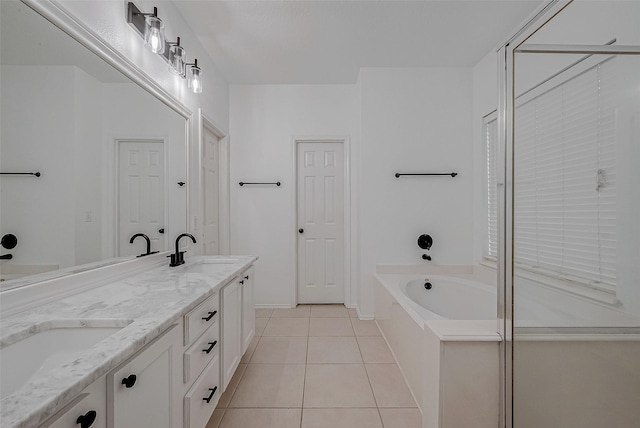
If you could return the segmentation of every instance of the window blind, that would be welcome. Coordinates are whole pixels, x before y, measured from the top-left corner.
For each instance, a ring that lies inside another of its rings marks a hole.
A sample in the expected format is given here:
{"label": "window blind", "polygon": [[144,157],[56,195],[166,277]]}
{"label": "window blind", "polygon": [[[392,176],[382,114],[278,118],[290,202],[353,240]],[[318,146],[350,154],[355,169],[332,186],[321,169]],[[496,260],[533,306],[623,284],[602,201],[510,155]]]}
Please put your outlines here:
{"label": "window blind", "polygon": [[486,148],[486,168],[487,172],[486,176],[487,196],[487,238],[485,250],[485,257],[496,259],[498,246],[497,237],[498,236],[497,229],[497,211],[498,207],[497,184],[498,141],[497,114],[492,114],[484,118],[484,129]]}
{"label": "window blind", "polygon": [[[615,86],[615,59],[610,59],[566,80],[549,90],[517,106],[514,121],[514,259],[516,266],[581,282],[600,289],[614,291],[616,281],[616,150],[614,90]],[[490,237],[495,223],[490,207],[490,218],[488,227]],[[490,193],[496,191],[495,182],[488,179]],[[495,136],[487,128],[487,141],[491,140]],[[494,154],[489,150],[488,165]],[[491,236],[488,253],[491,254]]]}

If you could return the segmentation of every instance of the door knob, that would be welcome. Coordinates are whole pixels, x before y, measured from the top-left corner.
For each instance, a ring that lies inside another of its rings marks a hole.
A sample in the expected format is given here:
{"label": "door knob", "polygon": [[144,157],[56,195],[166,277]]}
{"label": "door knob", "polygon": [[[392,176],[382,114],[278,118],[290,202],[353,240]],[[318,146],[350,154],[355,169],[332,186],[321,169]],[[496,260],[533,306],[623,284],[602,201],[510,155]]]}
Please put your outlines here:
{"label": "door knob", "polygon": [[304,233],[304,229],[302,228],[301,228],[297,231],[301,234]]}
{"label": "door knob", "polygon": [[164,234],[165,233],[165,229],[164,228],[160,228],[162,229],[158,229],[160,230],[158,231],[160,234]]}

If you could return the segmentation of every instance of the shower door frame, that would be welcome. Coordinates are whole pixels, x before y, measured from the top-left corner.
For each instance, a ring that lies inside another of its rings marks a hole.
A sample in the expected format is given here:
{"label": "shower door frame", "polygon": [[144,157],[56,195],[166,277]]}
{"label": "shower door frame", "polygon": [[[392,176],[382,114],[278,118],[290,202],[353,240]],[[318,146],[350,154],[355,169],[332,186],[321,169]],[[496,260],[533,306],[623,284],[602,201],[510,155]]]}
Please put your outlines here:
{"label": "shower door frame", "polygon": [[514,319],[513,304],[514,300],[513,289],[514,256],[513,251],[514,221],[514,211],[513,207],[514,193],[513,181],[514,177],[514,121],[516,96],[514,83],[515,71],[514,57],[516,53],[579,54],[639,55],[640,50],[639,46],[593,45],[544,45],[524,44],[528,39],[558,14],[571,4],[574,0],[553,0],[538,8],[519,30],[509,39],[502,46],[498,51],[498,75],[499,79],[498,92],[498,143],[499,147],[498,160],[498,246],[498,330],[502,338],[500,353],[500,427],[513,428],[514,397],[513,392],[514,373],[513,360]]}

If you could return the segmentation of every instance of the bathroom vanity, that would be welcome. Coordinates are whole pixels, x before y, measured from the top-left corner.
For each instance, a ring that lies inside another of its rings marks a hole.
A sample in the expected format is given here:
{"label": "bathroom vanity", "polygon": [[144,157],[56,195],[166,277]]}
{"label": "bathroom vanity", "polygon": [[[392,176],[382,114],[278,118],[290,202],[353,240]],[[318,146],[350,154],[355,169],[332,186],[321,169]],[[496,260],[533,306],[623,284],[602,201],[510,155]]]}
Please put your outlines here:
{"label": "bathroom vanity", "polygon": [[181,267],[169,267],[163,257],[157,257],[157,264],[145,271],[79,290],[70,295],[3,317],[0,334],[0,359],[2,366],[2,405],[0,423],[1,427],[73,427],[112,428],[141,427],[204,428],[255,332],[253,292],[253,266],[256,256],[206,257],[191,257]]}

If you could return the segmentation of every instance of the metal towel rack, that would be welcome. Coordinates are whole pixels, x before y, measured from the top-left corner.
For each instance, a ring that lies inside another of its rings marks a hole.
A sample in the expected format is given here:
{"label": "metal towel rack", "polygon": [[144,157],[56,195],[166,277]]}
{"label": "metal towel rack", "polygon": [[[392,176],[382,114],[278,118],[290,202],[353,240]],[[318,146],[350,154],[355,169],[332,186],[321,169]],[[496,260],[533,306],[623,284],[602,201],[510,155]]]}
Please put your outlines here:
{"label": "metal towel rack", "polygon": [[275,182],[239,182],[239,184],[241,187],[245,185],[275,185],[279,187],[281,186],[281,182],[279,181]]}
{"label": "metal towel rack", "polygon": [[395,177],[398,178],[401,176],[451,176],[452,178],[457,176],[459,174],[456,172],[452,172],[448,173],[395,173]]}
{"label": "metal towel rack", "polygon": [[24,173],[12,172],[0,172],[0,175],[27,175],[31,176],[40,177],[42,173],[38,172],[28,172]]}

